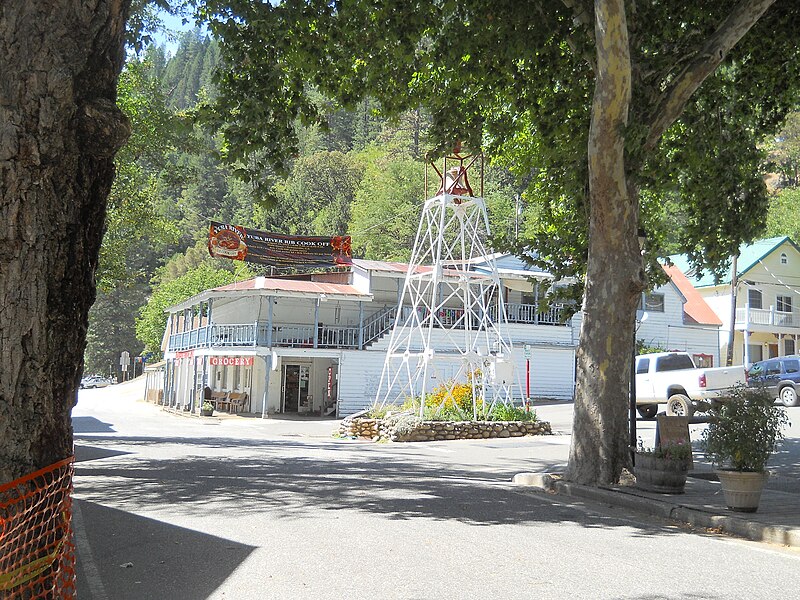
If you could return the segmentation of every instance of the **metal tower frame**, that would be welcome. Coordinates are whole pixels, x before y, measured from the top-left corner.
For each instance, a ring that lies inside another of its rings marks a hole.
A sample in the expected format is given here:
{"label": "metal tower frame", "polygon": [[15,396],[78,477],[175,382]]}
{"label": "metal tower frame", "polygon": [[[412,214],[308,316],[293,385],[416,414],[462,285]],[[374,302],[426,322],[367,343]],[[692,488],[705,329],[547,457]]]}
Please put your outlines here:
{"label": "metal tower frame", "polygon": [[[490,411],[497,402],[513,403],[515,381],[511,342],[507,337],[507,319],[501,283],[493,256],[485,245],[491,231],[483,198],[473,194],[468,178],[468,170],[475,165],[480,169],[480,194],[483,187],[483,155],[462,155],[457,148],[452,155],[444,157],[441,172],[435,163],[429,163],[442,182],[438,192],[424,204],[389,343],[376,399],[377,404],[400,404],[409,398],[420,398],[419,412],[422,417],[434,382],[439,389],[446,388],[437,410],[454,397],[455,386],[465,383],[472,386],[473,418]],[[477,273],[471,268],[478,258],[485,272]],[[426,191],[429,173],[426,167]]]}

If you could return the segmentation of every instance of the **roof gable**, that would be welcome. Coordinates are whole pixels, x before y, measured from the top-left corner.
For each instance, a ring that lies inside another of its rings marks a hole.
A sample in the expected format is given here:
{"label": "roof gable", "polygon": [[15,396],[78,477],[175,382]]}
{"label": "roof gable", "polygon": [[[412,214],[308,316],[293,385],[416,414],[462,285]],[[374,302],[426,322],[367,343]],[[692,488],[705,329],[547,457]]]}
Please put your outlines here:
{"label": "roof gable", "polygon": [[694,324],[712,325],[721,326],[722,322],[683,273],[674,265],[670,266],[662,265],[662,267],[685,300],[683,307],[685,319]]}
{"label": "roof gable", "polygon": [[[800,254],[800,247],[789,236],[782,236],[758,240],[750,244],[742,244],[739,249],[739,255],[737,259],[737,276],[741,277],[784,244],[788,243]],[[731,280],[730,270],[722,275],[719,281],[715,281],[714,273],[706,272],[700,277],[696,277],[686,255],[674,255],[669,257],[671,262],[688,278],[695,287],[709,287],[730,284]]]}

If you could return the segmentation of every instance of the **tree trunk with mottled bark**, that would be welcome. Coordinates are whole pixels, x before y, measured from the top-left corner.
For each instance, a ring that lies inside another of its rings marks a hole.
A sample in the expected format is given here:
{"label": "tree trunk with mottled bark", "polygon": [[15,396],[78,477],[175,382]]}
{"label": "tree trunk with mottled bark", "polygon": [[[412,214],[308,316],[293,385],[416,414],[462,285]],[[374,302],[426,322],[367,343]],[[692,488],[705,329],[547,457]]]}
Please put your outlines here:
{"label": "tree trunk with mottled bark", "polygon": [[[572,440],[567,475],[572,481],[592,485],[618,482],[622,468],[630,465],[628,422],[630,372],[632,367],[635,311],[646,282],[637,237],[639,218],[638,190],[630,183],[628,174],[635,171],[645,155],[657,146],[663,134],[681,114],[689,98],[718,67],[727,54],[764,14],[775,0],[744,0],[734,6],[712,35],[700,43],[681,71],[656,95],[657,101],[651,110],[643,111],[644,121],[632,129],[646,131],[638,147],[627,147],[640,156],[633,162],[626,154],[626,142],[632,146],[637,143],[626,139],[632,88],[644,86],[642,80],[632,81],[630,46],[624,0],[596,0],[594,4],[594,33],[597,63],[592,62],[596,77],[588,145],[590,202],[589,245],[583,319],[579,350]],[[582,10],[575,16],[583,21],[588,13]],[[583,6],[564,0],[567,6]]]}
{"label": "tree trunk with mottled bark", "polygon": [[0,260],[0,483],[8,482],[73,454],[71,415],[81,374],[89,309],[95,297],[94,277],[106,212],[106,202],[114,174],[113,157],[131,132],[127,120],[115,105],[117,81],[124,59],[124,27],[130,0],[51,0],[47,2],[8,0],[0,3]]}
{"label": "tree trunk with mottled bark", "polygon": [[590,218],[589,245],[583,320],[579,347],[573,431],[567,477],[574,481],[590,485],[616,482],[623,467],[628,465],[628,398],[626,394],[630,374],[636,302],[644,286],[644,274],[637,241],[638,201],[636,191],[629,188],[626,175],[624,136],[631,95],[631,68],[624,0],[612,0],[595,5],[595,30],[597,49],[597,74],[589,139]]}

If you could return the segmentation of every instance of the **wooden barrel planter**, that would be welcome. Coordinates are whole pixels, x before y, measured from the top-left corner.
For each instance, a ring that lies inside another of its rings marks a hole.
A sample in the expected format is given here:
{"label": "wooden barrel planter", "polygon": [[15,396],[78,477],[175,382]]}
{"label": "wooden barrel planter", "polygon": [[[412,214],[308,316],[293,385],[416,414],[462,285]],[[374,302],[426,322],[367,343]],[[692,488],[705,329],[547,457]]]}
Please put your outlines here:
{"label": "wooden barrel planter", "polygon": [[686,482],[688,465],[686,461],[657,457],[651,454],[637,453],[635,460],[636,487],[646,491],[669,494],[683,494]]}

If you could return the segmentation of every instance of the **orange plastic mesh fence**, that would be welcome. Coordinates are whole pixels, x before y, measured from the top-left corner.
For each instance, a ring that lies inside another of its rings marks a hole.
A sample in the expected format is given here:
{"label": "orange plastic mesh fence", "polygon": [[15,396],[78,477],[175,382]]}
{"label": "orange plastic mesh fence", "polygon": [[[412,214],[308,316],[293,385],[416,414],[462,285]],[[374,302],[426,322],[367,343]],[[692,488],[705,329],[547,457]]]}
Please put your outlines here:
{"label": "orange plastic mesh fence", "polygon": [[0,486],[0,598],[19,600],[39,599],[62,600],[75,598],[75,551],[71,527],[73,456],[24,477]]}

